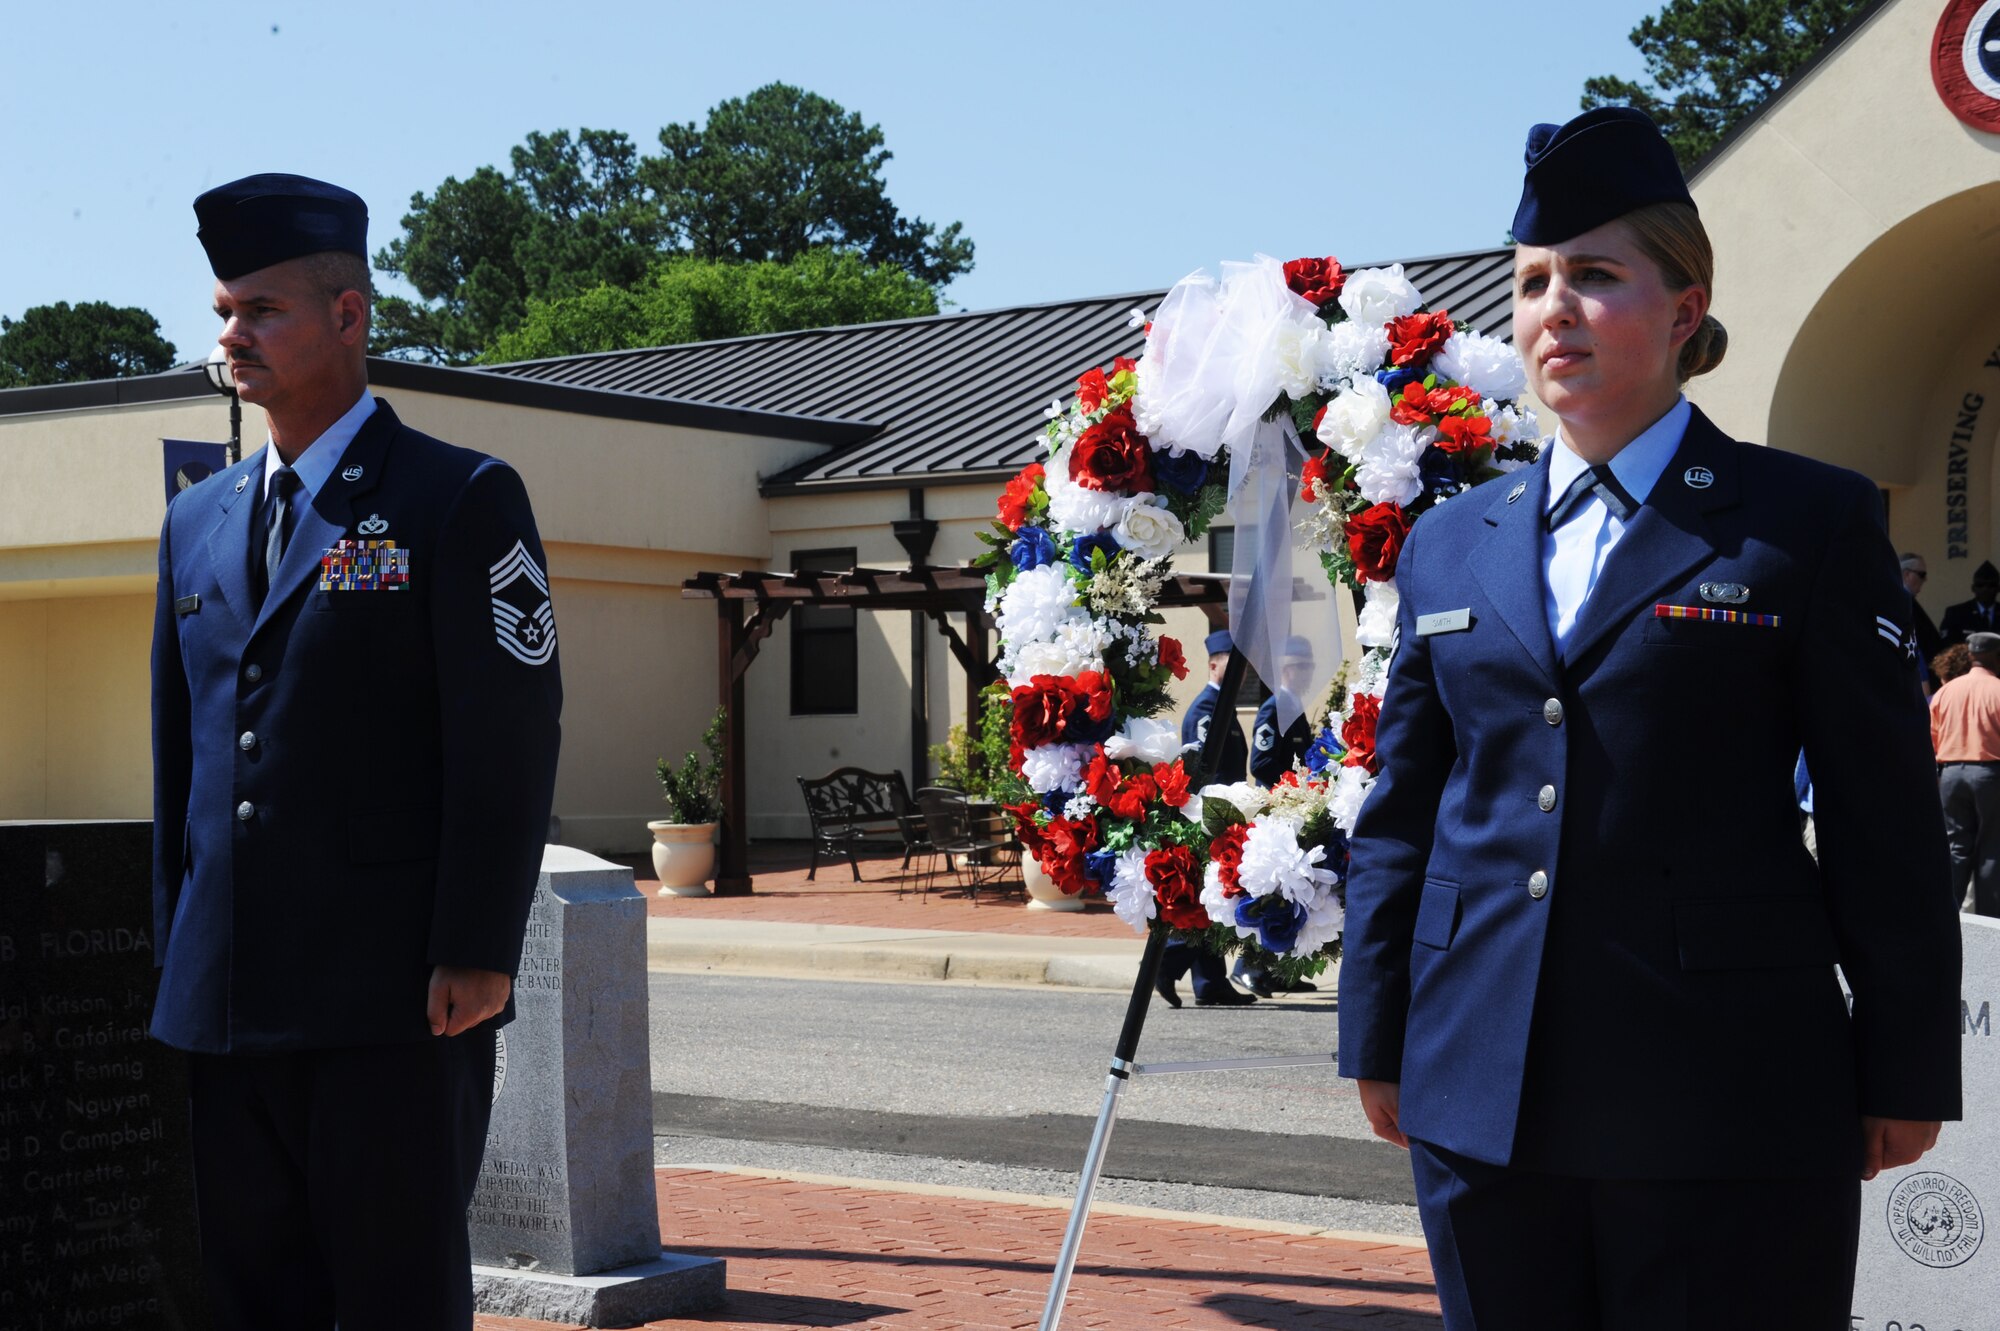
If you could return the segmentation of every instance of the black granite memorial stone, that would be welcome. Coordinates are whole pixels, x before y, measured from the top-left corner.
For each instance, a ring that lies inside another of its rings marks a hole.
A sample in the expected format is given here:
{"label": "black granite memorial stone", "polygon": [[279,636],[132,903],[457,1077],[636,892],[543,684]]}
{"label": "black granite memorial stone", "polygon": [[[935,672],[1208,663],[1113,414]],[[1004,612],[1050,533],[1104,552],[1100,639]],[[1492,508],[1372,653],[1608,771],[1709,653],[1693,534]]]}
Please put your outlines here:
{"label": "black granite memorial stone", "polygon": [[142,823],[0,823],[0,1331],[65,1331],[70,1328],[199,1330],[209,1325],[201,1290],[182,1054],[153,1042],[146,1033],[156,987],[150,883],[150,824]]}

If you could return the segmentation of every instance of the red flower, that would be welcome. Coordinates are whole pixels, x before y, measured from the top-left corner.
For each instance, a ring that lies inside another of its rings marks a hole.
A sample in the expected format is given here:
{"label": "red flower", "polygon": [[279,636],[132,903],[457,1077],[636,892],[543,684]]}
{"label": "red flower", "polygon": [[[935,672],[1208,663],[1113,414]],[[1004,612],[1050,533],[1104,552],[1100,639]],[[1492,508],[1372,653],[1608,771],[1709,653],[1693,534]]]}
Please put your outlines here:
{"label": "red flower", "polygon": [[1391,362],[1397,366],[1405,366],[1427,361],[1456,330],[1446,311],[1419,313],[1390,319],[1385,327],[1391,341]]}
{"label": "red flower", "polygon": [[1095,820],[1071,820],[1055,816],[1042,831],[1040,848],[1036,852],[1036,857],[1050,877],[1066,894],[1074,895],[1096,885],[1086,868],[1086,857],[1098,845],[1098,829]]}
{"label": "red flower", "polygon": [[1400,551],[1411,525],[1401,506],[1385,500],[1346,518],[1346,533],[1351,555],[1359,577],[1364,581],[1387,581],[1393,578]]}
{"label": "red flower", "polygon": [[1176,639],[1162,636],[1158,643],[1158,664],[1169,669],[1177,680],[1183,680],[1188,676],[1189,670],[1181,644]]}
{"label": "red flower", "polygon": [[999,501],[998,514],[1000,522],[1010,530],[1016,530],[1026,522],[1029,507],[1044,478],[1044,469],[1040,463],[1031,463],[1008,482]]}
{"label": "red flower", "polygon": [[1110,717],[1113,704],[1109,675],[1098,671],[1085,671],[1072,678],[1062,677],[1074,703],[1080,704],[1090,720],[1101,723]]}
{"label": "red flower", "polygon": [[1181,760],[1177,759],[1170,763],[1155,765],[1152,770],[1152,778],[1156,785],[1158,797],[1162,804],[1172,808],[1178,808],[1187,803],[1190,797],[1190,783],[1188,775]]}
{"label": "red flower", "polygon": [[1211,841],[1210,860],[1216,865],[1225,896],[1232,897],[1242,895],[1244,890],[1240,881],[1241,860],[1249,829],[1249,825],[1238,823],[1226,828]]}
{"label": "red flower", "polygon": [[1201,929],[1209,926],[1210,920],[1200,903],[1201,876],[1192,851],[1185,847],[1176,846],[1153,850],[1147,854],[1145,861],[1146,879],[1153,886],[1161,915],[1171,927],[1182,929]]}
{"label": "red flower", "polygon": [[1413,381],[1405,385],[1400,394],[1392,398],[1391,419],[1396,424],[1412,426],[1428,425],[1433,422],[1428,395],[1420,382]]}
{"label": "red flower", "polygon": [[1024,750],[1059,742],[1069,717],[1072,696],[1065,676],[1035,675],[1028,684],[1013,689],[1014,714],[1011,731],[1012,742]]}
{"label": "red flower", "polygon": [[1317,307],[1323,307],[1337,299],[1344,285],[1345,275],[1336,258],[1298,258],[1283,265],[1284,274],[1289,288]]}
{"label": "red flower", "polygon": [[1103,402],[1109,390],[1105,372],[1098,368],[1092,368],[1084,373],[1077,381],[1077,398],[1079,408],[1085,412],[1094,412]]}
{"label": "red flower", "polygon": [[1152,777],[1144,774],[1127,778],[1100,750],[1085,770],[1086,791],[1103,807],[1114,816],[1133,821],[1143,819],[1148,805],[1157,794],[1157,787]]}
{"label": "red flower", "polygon": [[1127,372],[1136,372],[1137,364],[1136,359],[1124,357],[1115,357],[1112,368],[1112,375]]}
{"label": "red flower", "polygon": [[1092,489],[1128,494],[1155,490],[1150,446],[1136,428],[1129,404],[1114,409],[1083,433],[1071,447],[1069,462],[1070,474],[1077,484]]}
{"label": "red flower", "polygon": [[1448,416],[1439,421],[1440,435],[1435,446],[1446,452],[1457,452],[1482,447],[1490,443],[1491,419],[1482,416]]}
{"label": "red flower", "polygon": [[1350,716],[1342,724],[1342,741],[1347,747],[1342,759],[1343,765],[1366,768],[1371,774],[1379,770],[1379,760],[1375,747],[1380,711],[1380,698],[1369,694],[1355,694]]}
{"label": "red flower", "polygon": [[1329,485],[1328,453],[1323,453],[1309,457],[1302,468],[1300,498],[1307,503],[1318,502],[1318,488]]}

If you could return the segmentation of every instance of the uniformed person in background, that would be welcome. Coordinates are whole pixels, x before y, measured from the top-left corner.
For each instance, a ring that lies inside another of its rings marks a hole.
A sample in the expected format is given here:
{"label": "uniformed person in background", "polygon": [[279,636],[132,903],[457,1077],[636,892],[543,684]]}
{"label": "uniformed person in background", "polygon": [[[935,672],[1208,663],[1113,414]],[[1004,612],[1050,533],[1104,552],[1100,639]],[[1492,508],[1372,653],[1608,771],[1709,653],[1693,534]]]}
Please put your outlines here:
{"label": "uniformed person in background", "polygon": [[[1710,316],[1711,250],[1670,148],[1643,113],[1605,107],[1531,132],[1523,197],[1516,219],[1514,338],[1533,392],[1562,422],[1539,462],[1425,513],[1399,555],[1400,624],[1376,741],[1383,766],[1353,836],[1340,993],[1339,1060],[1378,1135],[1409,1148],[1440,1299],[1450,1331],[1565,1328],[1847,1328],[1862,1178],[1918,1160],[1960,1110],[1958,929],[1923,702],[1908,656],[1909,606],[1872,482],[1849,471],[1729,439],[1681,396],[1681,383],[1719,362],[1724,335]],[[1804,849],[1790,780],[1802,749],[1813,775],[1820,863]]]}
{"label": "uniformed person in background", "polygon": [[428,1331],[472,1325],[467,1216],[489,1121],[497,1027],[512,1016],[511,991],[552,802],[561,692],[545,559],[521,479],[501,462],[411,431],[366,386],[370,292],[365,204],[346,189],[295,176],[262,175],[218,187],[195,201],[225,352],[241,398],[266,410],[268,445],[174,498],[162,529],[153,656],[155,946],[163,968],[151,1032],[190,1054],[191,1115],[200,1238],[215,1324],[226,1331]]}
{"label": "uniformed person in background", "polygon": [[[1263,787],[1271,787],[1305,758],[1315,733],[1305,713],[1305,703],[1297,694],[1310,686],[1315,660],[1310,640],[1295,634],[1286,639],[1280,656],[1280,681],[1278,689],[1266,697],[1256,714],[1251,734],[1249,767],[1252,778]],[[1267,999],[1281,992],[1296,993],[1317,992],[1317,985],[1308,980],[1281,981],[1253,962],[1247,949],[1237,954],[1231,977],[1249,988],[1254,995]],[[1291,699],[1298,713],[1291,727],[1279,734],[1278,709],[1281,697]]]}
{"label": "uniformed person in background", "polygon": [[1983,561],[1974,571],[1971,582],[1972,598],[1946,607],[1938,628],[1943,647],[1949,647],[1966,641],[1971,633],[2000,631],[2000,571],[1989,561]]}
{"label": "uniformed person in background", "polygon": [[[1231,985],[1221,956],[1182,940],[1168,940],[1155,981],[1156,992],[1174,1009],[1182,1005],[1175,986],[1180,977],[1191,972],[1197,1007],[1245,1005],[1257,1000]],[[1181,726],[1182,743],[1200,748],[1207,740],[1220,697],[1220,684],[1233,652],[1233,640],[1227,628],[1207,634],[1204,644],[1208,654],[1208,681],[1184,715]],[[1202,778],[1208,783],[1232,784],[1246,780],[1247,743],[1233,711],[1228,717],[1229,728],[1216,771]],[[1191,765],[1196,753],[1189,753]]]}

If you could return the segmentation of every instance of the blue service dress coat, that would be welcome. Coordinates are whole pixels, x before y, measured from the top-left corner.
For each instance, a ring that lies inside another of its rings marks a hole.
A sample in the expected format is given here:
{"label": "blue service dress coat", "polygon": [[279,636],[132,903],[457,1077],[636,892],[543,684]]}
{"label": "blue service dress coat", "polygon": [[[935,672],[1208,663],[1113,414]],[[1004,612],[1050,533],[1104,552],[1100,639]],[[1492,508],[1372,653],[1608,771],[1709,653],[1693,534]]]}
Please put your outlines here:
{"label": "blue service dress coat", "polygon": [[1249,762],[1250,775],[1259,785],[1272,787],[1305,756],[1314,739],[1314,730],[1302,711],[1289,729],[1279,733],[1277,713],[1278,693],[1273,693],[1260,705],[1253,724]]}
{"label": "blue service dress coat", "polygon": [[[1219,783],[1238,783],[1246,779],[1248,750],[1240,723],[1232,712],[1229,718],[1229,732],[1224,740],[1216,772],[1205,779]],[[1211,681],[1200,692],[1184,714],[1181,725],[1181,740],[1184,745],[1205,745],[1220,693],[1220,687]]]}
{"label": "blue service dress coat", "polygon": [[[430,1039],[425,1014],[429,972],[438,963],[515,973],[552,803],[562,694],[543,552],[522,481],[506,464],[410,430],[379,400],[308,509],[303,507],[268,596],[256,603],[251,560],[261,561],[263,451],[183,492],[170,505],[161,536],[153,664],[155,945],[163,971],[151,1029],[165,1043],[200,1053],[259,1053]],[[367,569],[391,572],[401,561],[408,584],[392,590]]]}
{"label": "blue service dress coat", "polygon": [[[1559,660],[1545,616],[1541,537],[1548,494],[1546,461],[1441,504],[1417,522],[1399,559],[1400,627],[1377,738],[1383,768],[1353,836],[1340,995],[1339,1065],[1343,1075],[1401,1083],[1401,1126],[1409,1135],[1477,1160],[1558,1174],[1606,1178],[1803,1177],[1859,1170],[1861,1113],[1925,1121],[1959,1116],[1959,942],[1923,703],[1908,655],[1909,607],[1871,483],[1849,471],[1729,439],[1696,411],[1673,460],[1613,551]],[[1815,777],[1820,863],[1803,848],[1791,780],[1801,749]],[[1660,606],[1766,616],[1769,622],[1671,617]],[[1469,610],[1463,630],[1425,633],[1422,618]],[[1851,1016],[1834,965],[1854,991]]]}

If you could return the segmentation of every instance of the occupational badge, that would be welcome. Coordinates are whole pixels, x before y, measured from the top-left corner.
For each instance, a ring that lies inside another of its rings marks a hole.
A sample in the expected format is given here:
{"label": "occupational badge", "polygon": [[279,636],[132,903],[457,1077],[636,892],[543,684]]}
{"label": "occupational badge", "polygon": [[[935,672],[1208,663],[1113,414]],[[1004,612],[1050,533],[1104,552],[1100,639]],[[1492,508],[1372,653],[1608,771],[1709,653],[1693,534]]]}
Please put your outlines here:
{"label": "occupational badge", "polygon": [[519,539],[509,552],[490,568],[490,587],[496,636],[499,646],[524,664],[543,665],[552,659],[556,643],[555,625],[546,576]]}
{"label": "occupational badge", "polygon": [[370,536],[379,536],[387,531],[389,524],[377,513],[372,513],[370,517],[356,524],[356,530],[363,535]]}
{"label": "occupational badge", "polygon": [[1699,594],[1703,602],[1725,604],[1741,604],[1747,601],[1749,594],[1749,589],[1746,585],[1726,582],[1705,582],[1699,585]]}

